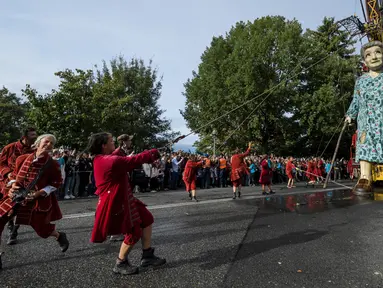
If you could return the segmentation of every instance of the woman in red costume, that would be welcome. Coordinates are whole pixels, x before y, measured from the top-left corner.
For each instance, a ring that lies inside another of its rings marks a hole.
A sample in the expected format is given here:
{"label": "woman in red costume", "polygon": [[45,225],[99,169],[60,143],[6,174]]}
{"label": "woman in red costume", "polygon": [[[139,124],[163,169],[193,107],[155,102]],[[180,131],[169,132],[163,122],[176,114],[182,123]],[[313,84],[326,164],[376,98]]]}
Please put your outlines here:
{"label": "woman in red costume", "polygon": [[311,185],[315,185],[316,179],[316,168],[315,161],[311,160],[308,163],[307,167],[306,176],[308,180],[306,184],[306,188],[309,184]]}
{"label": "woman in red costume", "polygon": [[115,235],[126,234],[112,272],[119,274],[128,275],[138,273],[138,268],[131,265],[128,259],[128,255],[138,241],[142,239],[142,250],[141,267],[158,266],[165,264],[166,260],[158,257],[154,255],[154,248],[151,247],[153,216],[141,201],[134,197],[131,188],[128,173],[145,163],[153,163],[160,156],[158,150],[154,149],[129,157],[124,156],[112,155],[115,148],[113,137],[110,133],[103,132],[94,134],[90,138],[88,149],[94,157],[94,175],[97,188],[96,194],[100,197],[96,209],[94,226],[91,238],[91,242],[96,243],[101,243],[105,241],[108,235]]}
{"label": "woman in red costume", "polygon": [[[259,183],[262,185],[262,194],[265,195],[269,194],[273,194],[276,193],[272,191],[271,187],[270,170],[271,170],[268,164],[268,155],[265,155],[263,159],[261,161],[261,171]],[[266,186],[268,186],[269,192],[267,193],[266,194],[265,187]]]}
{"label": "woman in red costume", "polygon": [[240,153],[239,147],[235,150],[235,154],[231,157],[231,180],[233,187],[233,199],[236,199],[236,192],[238,192],[238,197],[241,198],[242,176],[246,173],[246,169],[244,169],[244,161],[243,163],[244,157],[246,157],[250,153],[252,145],[252,142],[249,142],[248,148],[245,153]]}
{"label": "woman in red costume", "polygon": [[290,156],[289,158],[288,156],[288,160],[286,164],[286,174],[288,177],[288,181],[287,188],[294,188],[294,179],[293,170],[295,167],[293,163],[293,157]]}
{"label": "woman in red costume", "polygon": [[189,194],[190,199],[192,200],[194,199],[197,203],[198,201],[196,197],[196,171],[198,167],[202,167],[205,161],[201,161],[197,162],[197,158],[196,155],[191,155],[185,166],[184,172],[183,175],[183,180],[185,184],[186,190]]}

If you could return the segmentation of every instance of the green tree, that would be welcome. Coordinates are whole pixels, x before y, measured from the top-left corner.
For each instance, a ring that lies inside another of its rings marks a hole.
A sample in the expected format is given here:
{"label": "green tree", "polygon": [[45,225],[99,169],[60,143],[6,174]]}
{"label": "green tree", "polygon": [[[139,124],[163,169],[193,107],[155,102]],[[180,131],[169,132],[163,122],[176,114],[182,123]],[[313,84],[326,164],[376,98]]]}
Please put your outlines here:
{"label": "green tree", "polygon": [[[217,147],[223,147],[229,151],[236,147],[246,147],[248,141],[258,141],[260,152],[283,152],[291,143],[293,136],[290,132],[296,124],[289,117],[289,113],[293,113],[293,104],[292,100],[298,92],[296,88],[299,83],[299,72],[296,77],[292,76],[299,70],[297,66],[304,52],[302,48],[303,39],[301,25],[296,21],[289,21],[280,16],[256,19],[253,23],[239,22],[224,36],[214,37],[210,45],[203,54],[197,72],[193,72],[193,78],[188,80],[185,84],[185,93],[186,101],[185,110],[181,112],[191,130],[199,133],[201,141],[196,144],[197,148],[203,151],[213,143],[211,134],[214,128],[218,131],[217,138]],[[249,102],[241,108],[213,123],[206,126],[212,120],[240,105],[245,102]],[[266,92],[261,98],[257,96]],[[267,96],[270,88],[272,92]]]}
{"label": "green tree", "polygon": [[[210,45],[203,54],[197,72],[193,72],[193,77],[185,83],[185,93],[186,101],[185,110],[181,112],[191,130],[199,133],[200,139],[196,144],[197,149],[210,152],[213,141],[211,133],[215,128],[218,132],[218,146],[230,151],[237,146],[245,147],[247,141],[255,140],[259,143],[258,152],[263,153],[273,152],[280,155],[321,155],[327,143],[326,156],[331,155],[335,146],[345,112],[351,100],[359,58],[354,55],[354,41],[347,32],[340,30],[333,18],[325,18],[321,26],[316,31],[308,30],[303,34],[300,25],[297,21],[289,21],[280,16],[259,18],[252,23],[238,22],[225,36],[214,37]],[[352,132],[350,128],[342,143],[341,155],[346,157]],[[217,118],[246,102],[243,107],[212,123]]]}
{"label": "green tree", "polygon": [[[353,54],[355,51],[354,46],[355,42],[350,36],[348,32],[340,30],[336,24],[334,18],[325,18],[316,31],[307,30],[305,34],[305,49],[309,55],[304,63],[304,69],[315,64],[315,67],[306,70],[301,75],[300,93],[296,95],[295,102],[295,109],[293,119],[299,122],[299,129],[300,135],[297,139],[295,150],[307,155],[315,155],[319,156],[324,152],[324,155],[328,157],[333,153],[340,130],[342,126],[341,122],[352,98],[359,57]],[[345,133],[339,155],[348,157],[348,153],[351,142],[352,128]],[[328,142],[329,144],[325,152],[325,146]]]}
{"label": "green tree", "polygon": [[171,121],[163,117],[164,110],[160,109],[158,102],[161,96],[162,82],[161,77],[158,81],[158,71],[152,68],[150,63],[147,67],[142,60],[136,59],[132,59],[128,62],[121,56],[110,61],[109,66],[104,62],[102,68],[96,71],[96,82],[93,89],[94,95],[94,106],[95,111],[101,112],[99,118],[99,129],[109,131],[115,135],[119,135],[125,133],[134,134],[137,141],[134,144],[138,149],[142,149],[161,145],[180,134],[171,131]]}
{"label": "green tree", "polygon": [[159,109],[158,101],[161,95],[161,79],[157,80],[157,71],[150,66],[145,66],[142,60],[132,59],[129,63],[122,57],[111,60],[108,66],[104,60],[102,69],[86,70],[77,69],[73,71],[68,69],[54,74],[60,78],[59,88],[45,95],[39,95],[37,91],[28,85],[23,92],[31,104],[31,108],[28,114],[30,121],[34,123],[41,132],[52,132],[59,138],[59,144],[75,147],[80,149],[85,148],[89,137],[93,133],[104,131],[112,132],[115,136],[125,133],[136,135],[136,148],[141,149],[160,146],[179,134],[171,131],[171,122],[163,117],[164,110]]}
{"label": "green tree", "polygon": [[58,138],[59,144],[84,148],[91,132],[95,130],[97,123],[92,113],[93,95],[92,91],[93,79],[93,73],[91,70],[85,71],[78,69],[74,71],[68,69],[54,74],[59,77],[60,81],[59,88],[43,96],[38,94],[36,90],[27,85],[23,92],[31,105],[28,116],[30,121],[33,122],[41,133],[49,132],[55,134]]}
{"label": "green tree", "polygon": [[20,138],[23,126],[25,123],[25,113],[27,106],[15,93],[11,93],[7,88],[3,87],[0,91],[0,149],[11,142],[15,141]]}

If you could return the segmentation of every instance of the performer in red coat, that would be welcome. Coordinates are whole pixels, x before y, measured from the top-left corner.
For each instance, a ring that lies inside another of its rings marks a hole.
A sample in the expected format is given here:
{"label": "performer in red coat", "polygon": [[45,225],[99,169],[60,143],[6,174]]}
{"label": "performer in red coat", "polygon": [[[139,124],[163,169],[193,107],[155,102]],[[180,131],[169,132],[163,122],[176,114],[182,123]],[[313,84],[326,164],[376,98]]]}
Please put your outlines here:
{"label": "performer in red coat", "polygon": [[323,175],[323,163],[321,159],[314,159],[314,164],[315,166],[314,173],[316,176],[318,183],[320,180],[324,180],[323,177],[324,173]]}
{"label": "performer in red coat", "polygon": [[356,131],[353,135],[352,138],[352,142],[351,146],[354,148],[356,148],[357,137],[358,131],[357,129]]}
{"label": "performer in red coat", "polygon": [[194,199],[197,203],[198,201],[196,197],[196,171],[198,167],[202,167],[205,161],[201,161],[197,162],[196,155],[191,155],[185,166],[184,172],[183,175],[183,180],[185,184],[186,190],[189,194],[190,199],[192,200]]}
{"label": "performer in red coat", "polygon": [[125,134],[121,134],[117,139],[119,146],[112,154],[114,155],[123,156],[132,156],[133,151],[132,144],[133,136],[131,135]]}
{"label": "performer in red coat", "polygon": [[235,150],[235,154],[231,157],[231,180],[233,187],[233,199],[236,199],[236,192],[238,189],[238,196],[240,199],[241,195],[241,187],[242,187],[241,183],[243,174],[246,173],[246,169],[244,169],[243,161],[244,157],[245,157],[250,153],[252,145],[252,142],[249,142],[248,148],[245,153],[240,154],[240,150],[238,148]]}
{"label": "performer in red coat", "polygon": [[[132,145],[133,135],[123,134],[119,136],[118,136],[117,140],[119,144],[119,147],[113,151],[112,155],[123,156],[128,157],[133,155],[133,150]],[[121,235],[111,235],[109,240],[113,242],[118,241],[123,241],[125,237],[123,234],[119,234]],[[131,177],[133,176],[128,174],[128,175],[129,181],[131,181]]]}
{"label": "performer in red coat", "polygon": [[271,170],[268,163],[268,155],[265,155],[263,159],[261,161],[261,171],[259,183],[262,185],[262,193],[263,195],[267,195],[268,194],[265,190],[265,186],[268,186],[269,191],[270,195],[276,193],[272,191],[271,186],[271,179],[270,179],[272,174],[270,172]]}
{"label": "performer in red coat", "polygon": [[26,199],[23,204],[0,217],[0,238],[6,224],[12,216],[16,215],[16,224],[28,225],[32,227],[39,236],[43,238],[47,238],[51,236],[56,238],[63,253],[68,249],[69,245],[66,234],[55,230],[55,225],[50,223],[63,218],[54,192],[62,184],[61,172],[58,163],[49,156],[49,152],[51,152],[57,139],[52,135],[46,134],[38,137],[34,145],[37,149],[35,153],[22,155],[16,161],[15,170],[12,172],[14,180],[7,196],[0,200],[0,209],[8,207],[7,203],[9,203],[15,192],[21,188],[27,188],[34,180],[45,165],[49,165],[42,173],[35,186],[31,188],[31,192]]}
{"label": "performer in red coat", "polygon": [[314,161],[312,160],[311,159],[308,163],[306,173],[307,171],[306,176],[308,180],[307,184],[305,185],[312,184],[310,185],[315,184],[316,180],[316,166]]}
{"label": "performer in red coat", "polygon": [[[10,187],[9,183],[11,179],[13,170],[15,169],[16,160],[19,156],[33,152],[31,146],[35,141],[37,137],[36,129],[30,127],[25,130],[22,137],[19,141],[9,144],[2,149],[0,156],[0,199],[8,194]],[[11,218],[7,224],[8,236],[9,237],[7,243],[8,245],[12,245],[17,243],[17,238],[19,226],[14,224],[14,218]]]}
{"label": "performer in red coat", "polygon": [[292,185],[294,184],[293,169],[295,168],[293,162],[293,157],[289,156],[291,157],[288,157],[288,160],[286,164],[286,174],[288,177],[288,181],[287,188],[291,188],[296,187]]}
{"label": "performer in red coat", "polygon": [[89,142],[89,150],[94,157],[94,175],[97,188],[96,194],[100,197],[97,205],[94,226],[90,242],[101,243],[105,241],[108,235],[112,235],[125,234],[125,238],[121,246],[120,251],[113,272],[126,275],[138,273],[138,268],[131,265],[128,259],[128,254],[136,243],[141,239],[143,251],[141,262],[141,267],[154,266],[165,264],[167,260],[154,256],[154,250],[151,246],[152,229],[153,217],[144,204],[133,196],[127,173],[140,166],[145,163],[151,163],[159,158],[159,152],[155,149],[138,154],[130,157],[111,155],[115,149],[113,137],[110,133],[103,132],[92,135]]}

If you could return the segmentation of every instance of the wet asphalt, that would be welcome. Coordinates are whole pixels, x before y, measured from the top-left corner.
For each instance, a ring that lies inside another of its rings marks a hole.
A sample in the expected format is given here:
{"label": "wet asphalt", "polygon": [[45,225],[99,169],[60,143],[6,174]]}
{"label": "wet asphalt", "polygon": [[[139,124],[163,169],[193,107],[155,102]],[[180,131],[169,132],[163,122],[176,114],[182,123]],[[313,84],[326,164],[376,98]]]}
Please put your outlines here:
{"label": "wet asphalt", "polygon": [[[167,258],[167,264],[156,269],[150,269],[137,275],[123,276],[113,274],[112,270],[119,248],[120,242],[106,242],[102,244],[93,244],[89,242],[97,199],[93,198],[59,201],[65,218],[57,222],[57,230],[66,232],[71,243],[68,251],[63,255],[54,239],[40,239],[30,227],[20,227],[19,244],[12,246],[5,245],[6,233],[2,236],[3,269],[0,273],[0,287],[185,287],[378,287],[383,287],[383,203],[353,196],[347,188],[331,184],[326,191],[321,192],[322,188],[306,188],[299,182],[297,188],[289,189],[280,185],[275,186],[275,195],[262,196],[259,187],[244,187],[241,199],[232,200],[230,187],[197,191],[200,203],[191,203],[183,190],[152,193],[142,193],[135,195],[145,202],[155,217],[153,232],[153,245],[158,256]],[[138,264],[141,256],[141,245],[137,244],[130,257],[133,264]],[[351,182],[342,182],[347,186],[353,186]]]}

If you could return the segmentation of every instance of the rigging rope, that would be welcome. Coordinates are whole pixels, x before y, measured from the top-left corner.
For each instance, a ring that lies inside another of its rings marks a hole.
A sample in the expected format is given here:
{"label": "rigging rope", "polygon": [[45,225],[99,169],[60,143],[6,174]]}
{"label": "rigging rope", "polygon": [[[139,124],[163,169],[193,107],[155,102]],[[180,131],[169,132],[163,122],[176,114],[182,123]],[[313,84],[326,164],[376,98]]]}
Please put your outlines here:
{"label": "rigging rope", "polygon": [[331,141],[337,132],[338,133],[339,133],[338,129],[340,128],[344,121],[343,117],[342,119],[335,130],[330,139],[327,143],[327,144],[324,149],[323,151],[319,157],[319,158],[323,158],[322,157]]}
{"label": "rigging rope", "polygon": [[324,133],[322,133],[322,135],[319,146],[318,147],[317,151],[315,155],[315,158],[318,156],[319,150],[321,146],[324,136]]}
{"label": "rigging rope", "polygon": [[[337,185],[344,187],[348,189],[353,189],[353,188],[338,182],[334,181],[330,179],[329,180],[329,181]],[[302,170],[298,168],[296,168],[297,171],[301,171],[301,172],[309,174],[315,176],[319,178],[323,178],[323,176],[320,176],[316,174]]]}
{"label": "rigging rope", "polygon": [[268,94],[249,114],[237,127],[238,128],[234,129],[232,133],[225,139],[223,143],[218,149],[219,151],[225,144],[234,134],[245,122],[245,121],[249,119],[252,115],[265,100],[270,96],[271,92],[268,93]]}
{"label": "rigging rope", "polygon": [[[268,92],[267,96],[259,103],[245,119],[245,120],[241,122],[233,132],[227,137],[223,143],[218,149],[219,150],[224,145],[227,140],[231,138],[231,137],[245,122],[255,111],[272,93],[276,88],[298,75],[298,73],[294,73],[290,78],[287,78],[283,80],[278,84],[272,88],[267,90],[261,94],[257,97],[261,96]],[[334,52],[329,54],[316,62],[308,67],[303,69],[302,71],[306,71],[317,65],[331,56],[337,53],[342,47],[338,47]],[[304,57],[301,62],[299,62],[297,66],[294,68],[292,72],[293,72],[298,68],[300,67],[303,62],[308,57]],[[246,104],[249,102],[255,100],[253,99],[248,100],[250,101],[245,102]],[[235,108],[238,109],[243,106],[244,106],[244,104],[240,106],[240,107]]]}

